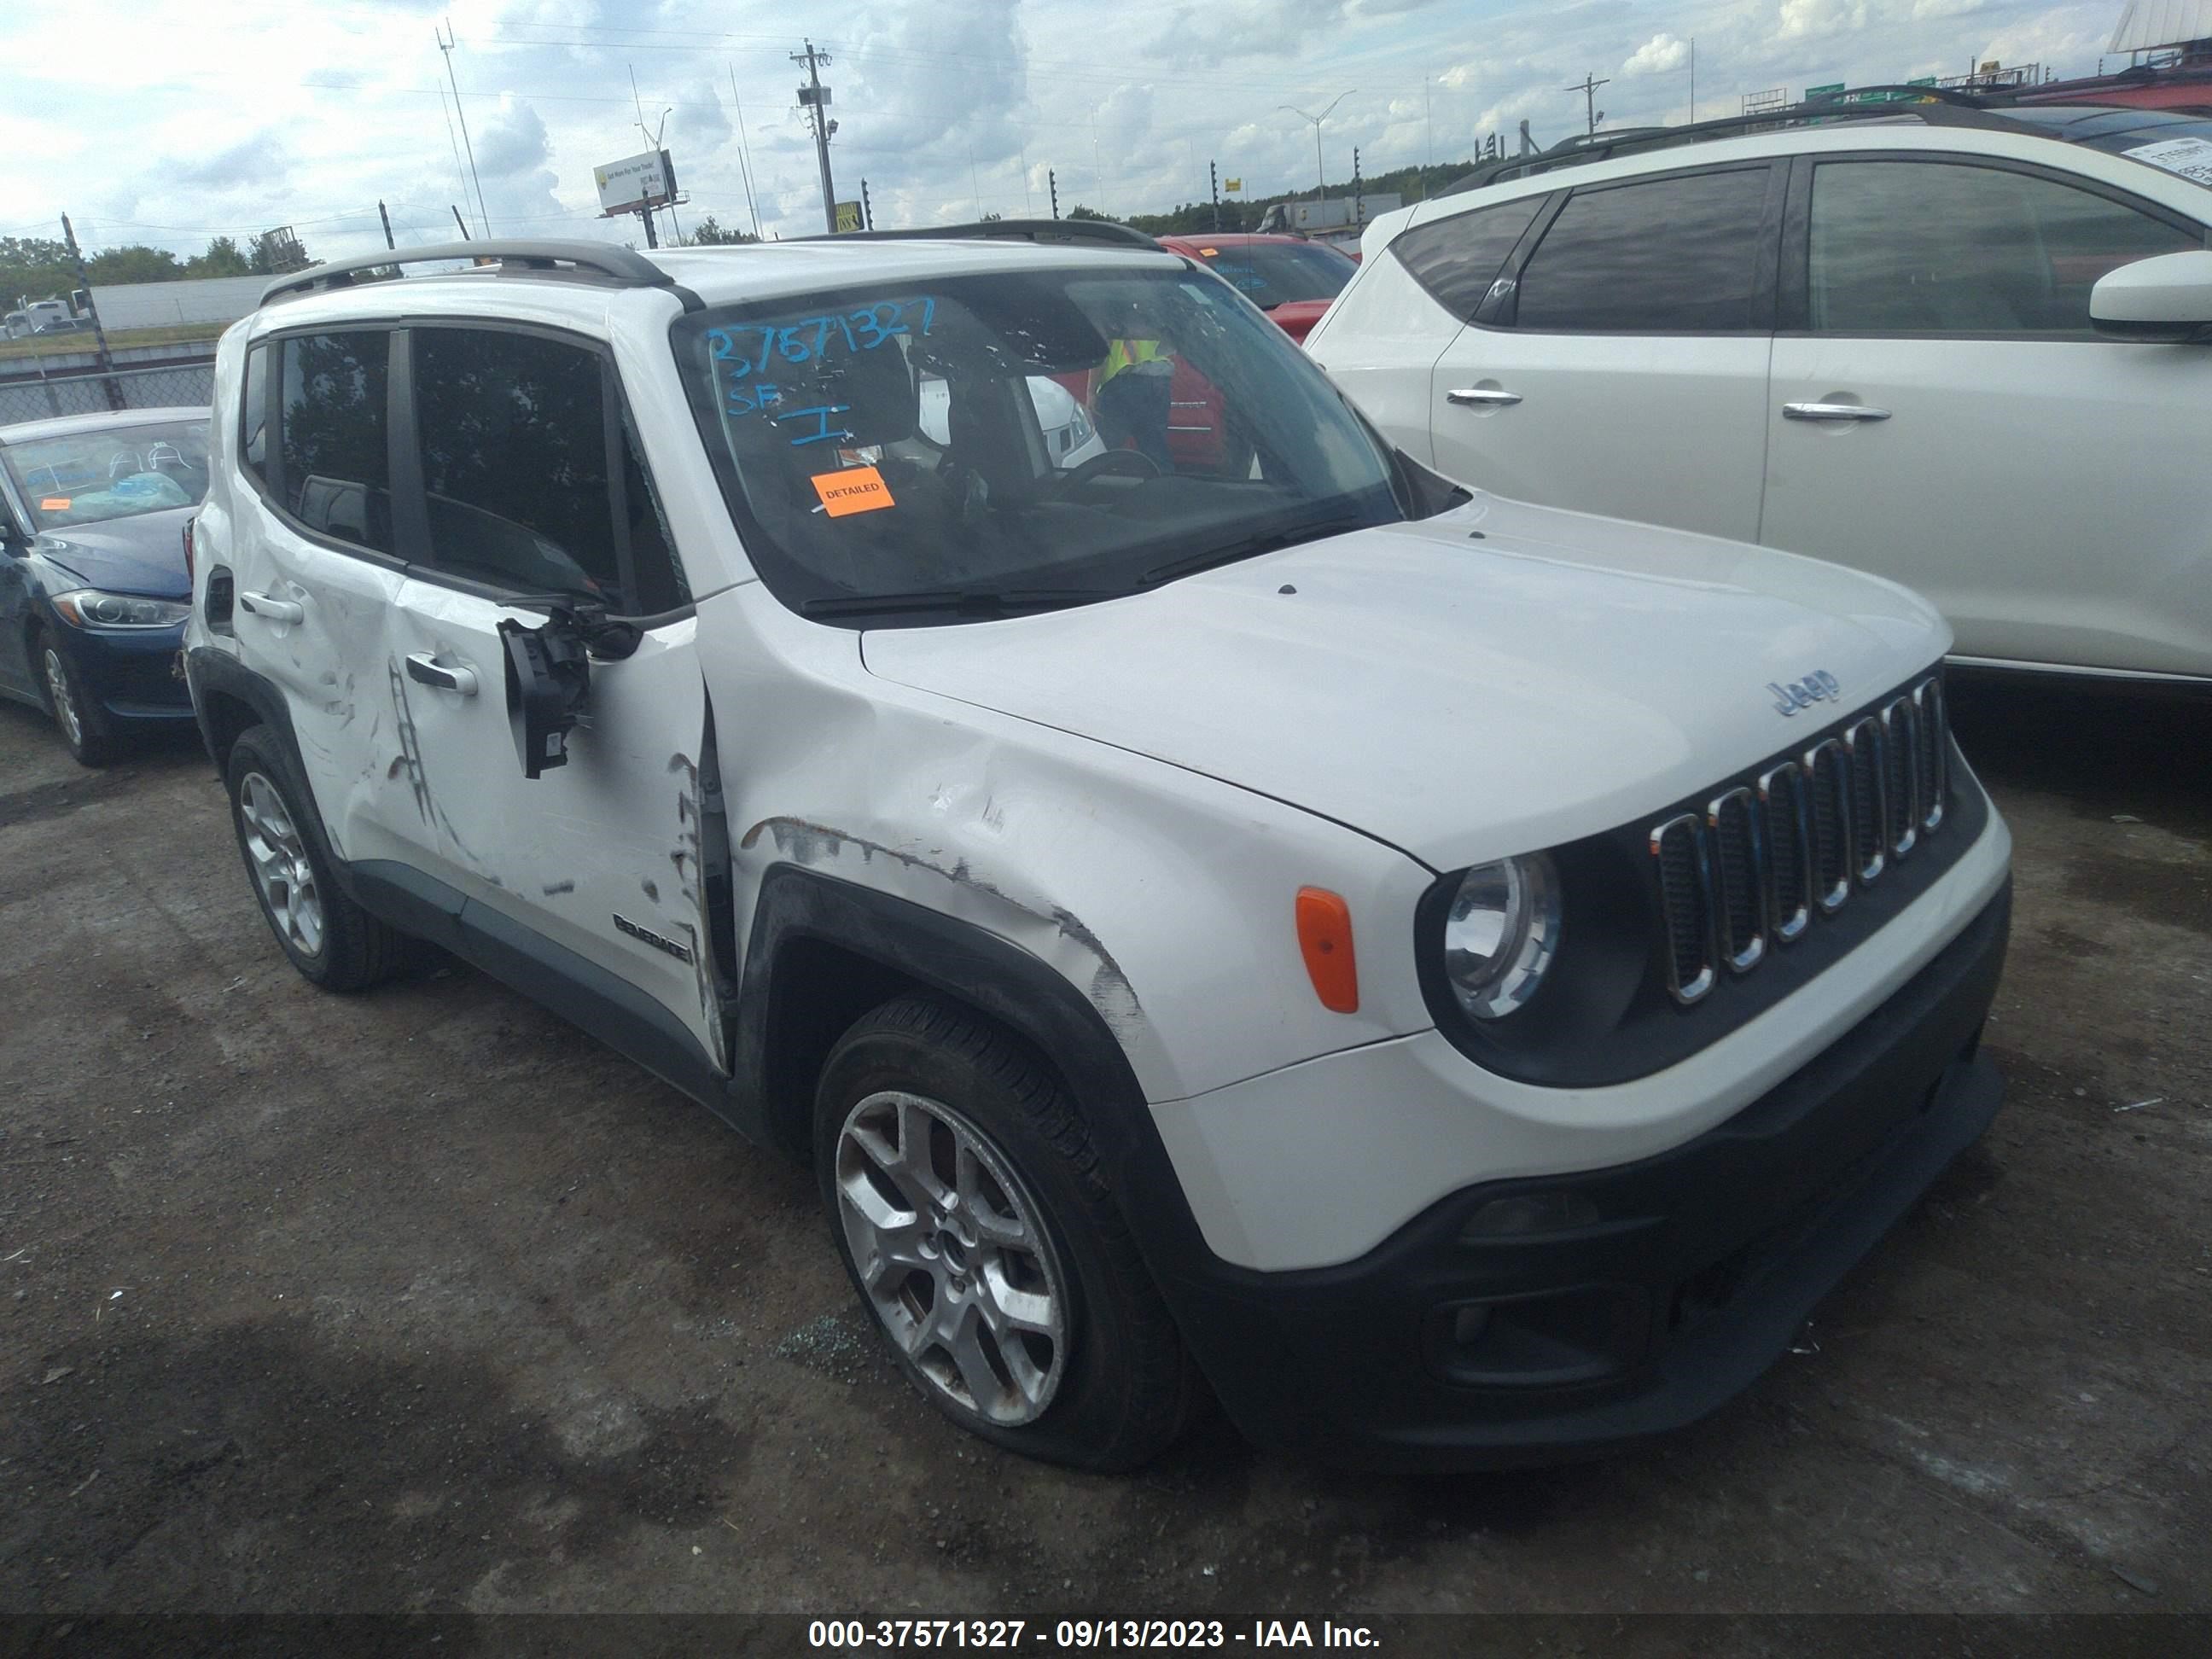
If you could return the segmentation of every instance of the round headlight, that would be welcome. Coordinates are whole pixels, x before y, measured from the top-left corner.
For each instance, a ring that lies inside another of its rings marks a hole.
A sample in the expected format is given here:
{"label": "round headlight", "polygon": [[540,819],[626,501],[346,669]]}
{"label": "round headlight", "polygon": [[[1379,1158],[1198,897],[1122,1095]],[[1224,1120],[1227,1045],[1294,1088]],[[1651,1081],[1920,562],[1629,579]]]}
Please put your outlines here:
{"label": "round headlight", "polygon": [[1559,884],[1551,857],[1540,854],[1480,865],[1464,872],[1447,912],[1443,933],[1445,975],[1462,1009],[1478,1019],[1498,1019],[1524,1006],[1536,991],[1558,950],[1561,930]]}

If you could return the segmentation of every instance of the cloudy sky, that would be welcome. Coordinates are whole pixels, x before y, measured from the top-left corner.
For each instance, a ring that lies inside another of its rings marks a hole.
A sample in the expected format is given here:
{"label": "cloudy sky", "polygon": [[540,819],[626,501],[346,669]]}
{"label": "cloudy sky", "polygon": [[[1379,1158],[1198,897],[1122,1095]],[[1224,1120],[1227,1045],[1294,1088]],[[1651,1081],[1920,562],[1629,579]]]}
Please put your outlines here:
{"label": "cloudy sky", "polygon": [[[1285,105],[1317,113],[1343,93],[1320,131],[1330,179],[1346,177],[1354,144],[1366,170],[1470,155],[1482,136],[1528,121],[1540,144],[1581,130],[1584,74],[1610,79],[1596,99],[1613,125],[1689,118],[1693,53],[1698,113],[1735,113],[1747,92],[1960,73],[1986,58],[2093,73],[2121,0],[881,0],[872,7],[574,0],[454,0],[452,5],[255,0],[81,0],[69,8],[11,6],[0,27],[0,234],[52,235],[64,210],[92,248],[140,240],[191,253],[210,238],[290,223],[322,258],[376,246],[380,198],[403,245],[448,237],[453,204],[499,234],[635,236],[635,220],[599,220],[592,167],[647,149],[638,125],[659,125],[691,202],[678,216],[794,235],[822,228],[814,153],[793,96],[803,37],[830,53],[837,193],[855,196],[865,176],[880,226],[1047,212],[1046,169],[1057,170],[1061,204],[1146,212],[1205,197],[1208,160],[1259,194],[1312,185],[1315,129]],[[448,19],[455,45],[449,58],[483,193],[471,185],[436,31]]]}

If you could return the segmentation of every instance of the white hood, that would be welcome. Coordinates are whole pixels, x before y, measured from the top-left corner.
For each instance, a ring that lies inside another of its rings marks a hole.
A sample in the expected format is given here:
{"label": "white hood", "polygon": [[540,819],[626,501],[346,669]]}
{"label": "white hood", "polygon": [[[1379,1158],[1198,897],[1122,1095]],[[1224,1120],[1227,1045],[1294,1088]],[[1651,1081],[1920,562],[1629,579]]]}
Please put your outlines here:
{"label": "white hood", "polygon": [[[1932,664],[1949,646],[1949,630],[1931,607],[1897,586],[1832,565],[1708,538],[1479,495],[1474,504],[1434,520],[1353,532],[1198,574],[1131,598],[999,623],[868,632],[862,651],[875,675],[1155,757],[1334,818],[1398,847],[1439,870],[1567,842],[1649,814],[1772,753]],[[1821,672],[1841,682],[1837,699],[1784,717],[1767,684],[1798,682]]]}

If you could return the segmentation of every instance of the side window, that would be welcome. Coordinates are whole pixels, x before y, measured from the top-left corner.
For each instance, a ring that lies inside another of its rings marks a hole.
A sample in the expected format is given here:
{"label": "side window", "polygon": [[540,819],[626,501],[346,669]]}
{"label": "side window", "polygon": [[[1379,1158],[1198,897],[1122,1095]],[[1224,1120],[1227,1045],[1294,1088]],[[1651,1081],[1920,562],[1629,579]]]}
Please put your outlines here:
{"label": "side window", "polygon": [[1741,331],[1763,328],[1767,319],[1756,314],[1768,168],[1758,167],[1580,191],[1572,195],[1537,247],[1520,278],[1515,325],[1524,330],[1638,333]]}
{"label": "side window", "polygon": [[1474,319],[1505,261],[1548,197],[1541,191],[1528,198],[1419,225],[1394,240],[1388,250],[1435,299],[1464,322]]}
{"label": "side window", "polygon": [[320,533],[387,554],[393,550],[386,441],[386,399],[389,334],[382,331],[294,337],[283,343],[283,399],[278,431],[285,507],[301,521]]}
{"label": "side window", "polygon": [[2202,240],[2111,199],[2045,178],[1999,168],[1915,161],[1825,162],[1815,169],[1811,201],[1808,271],[1810,325],[1816,331],[1897,334],[2075,332],[2090,331],[2089,294],[2098,278],[2136,259],[2202,246]]}
{"label": "side window", "polygon": [[255,345],[247,355],[241,398],[240,450],[241,464],[246,471],[265,483],[268,477],[267,387],[270,347]]}
{"label": "side window", "polygon": [[[414,331],[415,381],[433,564],[514,592],[568,592],[600,599],[615,611],[641,616],[670,609],[683,602],[657,499],[625,421],[611,427],[603,359],[590,349],[514,331],[437,327]],[[619,458],[620,482],[610,477],[610,455]]]}

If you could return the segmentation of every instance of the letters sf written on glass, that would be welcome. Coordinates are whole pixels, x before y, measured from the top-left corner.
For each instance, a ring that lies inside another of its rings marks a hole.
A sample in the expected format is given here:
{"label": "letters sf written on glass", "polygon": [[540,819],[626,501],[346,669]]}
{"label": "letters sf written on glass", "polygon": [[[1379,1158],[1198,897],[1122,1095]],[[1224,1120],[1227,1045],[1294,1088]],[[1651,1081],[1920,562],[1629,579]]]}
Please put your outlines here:
{"label": "letters sf written on glass", "polygon": [[726,414],[734,416],[765,411],[780,431],[788,425],[805,428],[789,440],[793,447],[846,438],[850,433],[830,423],[850,405],[830,404],[793,408],[781,388],[769,380],[755,380],[784,363],[797,367],[820,360],[826,362],[841,346],[848,356],[878,349],[896,335],[928,334],[934,321],[934,300],[925,295],[920,299],[883,302],[854,312],[811,315],[789,321],[753,324],[710,330],[706,337],[722,378]]}

